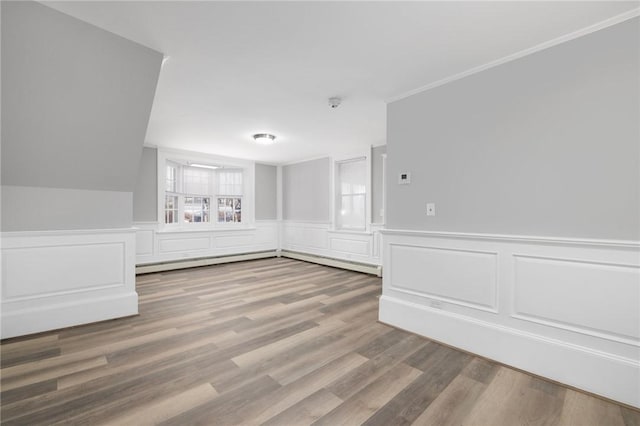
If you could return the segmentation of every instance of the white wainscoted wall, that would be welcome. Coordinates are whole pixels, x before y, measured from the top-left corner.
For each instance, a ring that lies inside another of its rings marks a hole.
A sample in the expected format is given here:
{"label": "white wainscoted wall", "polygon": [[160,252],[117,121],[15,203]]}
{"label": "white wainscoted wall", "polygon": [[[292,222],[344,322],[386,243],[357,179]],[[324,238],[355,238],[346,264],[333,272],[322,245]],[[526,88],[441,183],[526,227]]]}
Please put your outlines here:
{"label": "white wainscoted wall", "polygon": [[138,298],[135,288],[135,229],[107,229],[99,230],[2,232],[2,339],[80,324],[138,314]]}
{"label": "white wainscoted wall", "polygon": [[235,229],[183,230],[161,231],[158,222],[138,222],[134,224],[136,231],[136,264],[141,265],[190,259],[281,250],[377,266],[381,265],[381,233],[382,225],[372,225],[370,232],[333,231],[330,224],[313,222],[258,220],[254,227]]}
{"label": "white wainscoted wall", "polygon": [[136,263],[140,265],[189,259],[220,256],[277,250],[279,245],[278,236],[278,222],[274,220],[255,221],[254,226],[243,228],[221,228],[202,230],[161,230],[160,224],[156,222],[137,222],[133,224],[136,229]]}
{"label": "white wainscoted wall", "polygon": [[379,317],[381,321],[506,364],[640,408],[640,242],[583,240],[417,231],[384,230],[384,275]]}
{"label": "white wainscoted wall", "polygon": [[281,250],[314,255],[377,266],[381,264],[381,236],[380,231],[384,225],[371,225],[371,232],[357,232],[337,230],[332,230],[330,223],[324,223],[297,221],[282,221]]}

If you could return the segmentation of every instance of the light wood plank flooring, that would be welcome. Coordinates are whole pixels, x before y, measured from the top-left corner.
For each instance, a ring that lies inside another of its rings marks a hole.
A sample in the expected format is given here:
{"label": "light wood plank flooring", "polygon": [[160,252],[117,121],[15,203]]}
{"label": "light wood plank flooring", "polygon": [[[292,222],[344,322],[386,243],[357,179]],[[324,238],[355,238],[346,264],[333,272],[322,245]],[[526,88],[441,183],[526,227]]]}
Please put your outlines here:
{"label": "light wood plank flooring", "polygon": [[5,425],[72,424],[147,425],[235,424],[304,425],[553,425],[640,425],[639,412],[501,366],[377,322],[378,297],[381,291],[380,278],[287,259],[262,260],[140,276],[137,283],[140,300],[139,316],[2,341],[1,416]]}

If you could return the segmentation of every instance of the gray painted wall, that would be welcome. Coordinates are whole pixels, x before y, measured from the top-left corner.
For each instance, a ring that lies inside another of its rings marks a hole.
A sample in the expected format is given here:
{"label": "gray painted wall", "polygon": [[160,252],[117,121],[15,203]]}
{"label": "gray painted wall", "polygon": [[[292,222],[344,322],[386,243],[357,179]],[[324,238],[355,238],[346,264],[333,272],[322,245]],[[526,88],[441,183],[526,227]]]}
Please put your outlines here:
{"label": "gray painted wall", "polygon": [[[640,240],[640,84],[640,20],[634,19],[393,103],[388,106],[387,223],[388,228],[635,240]],[[397,185],[397,175],[403,171],[411,172],[411,185]],[[426,202],[436,203],[436,217],[426,217]]]}
{"label": "gray painted wall", "polygon": [[35,2],[2,2],[1,42],[2,110],[2,183],[12,185],[101,190],[133,191],[143,144],[162,59],[162,54]]}
{"label": "gray painted wall", "polygon": [[142,222],[147,221],[157,221],[157,149],[148,147],[144,147],[138,170],[137,180],[135,189],[133,193],[133,220]]}
{"label": "gray painted wall", "polygon": [[292,220],[330,222],[330,158],[323,158],[315,160],[284,166],[282,168],[283,204],[283,220]]}
{"label": "gray painted wall", "polygon": [[1,162],[3,231],[92,228],[115,228],[132,226],[132,192],[135,187],[145,134],[162,60],[162,54],[37,3],[27,2],[1,2],[1,109],[2,131]]}
{"label": "gray painted wall", "polygon": [[384,184],[383,179],[383,164],[382,155],[386,153],[386,145],[375,147],[372,150],[371,178],[372,176],[372,223],[384,223],[384,217],[380,214],[383,207],[383,188]]}
{"label": "gray painted wall", "polygon": [[2,231],[32,231],[55,230],[123,228],[131,227],[132,193],[128,192],[82,190],[39,187],[26,187],[2,185]]}
{"label": "gray painted wall", "polygon": [[259,164],[255,163],[255,216],[256,220],[273,220],[277,219],[277,166]]}

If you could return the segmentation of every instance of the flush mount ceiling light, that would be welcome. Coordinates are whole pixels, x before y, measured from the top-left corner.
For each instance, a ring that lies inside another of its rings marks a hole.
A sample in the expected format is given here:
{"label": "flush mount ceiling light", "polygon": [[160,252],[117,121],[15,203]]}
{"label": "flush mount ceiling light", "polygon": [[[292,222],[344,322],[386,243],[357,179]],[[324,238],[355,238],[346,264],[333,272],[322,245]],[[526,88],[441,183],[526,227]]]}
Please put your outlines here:
{"label": "flush mount ceiling light", "polygon": [[276,136],[271,134],[265,133],[258,133],[260,134],[255,134],[254,133],[253,138],[255,142],[260,144],[267,145],[273,144],[275,142]]}

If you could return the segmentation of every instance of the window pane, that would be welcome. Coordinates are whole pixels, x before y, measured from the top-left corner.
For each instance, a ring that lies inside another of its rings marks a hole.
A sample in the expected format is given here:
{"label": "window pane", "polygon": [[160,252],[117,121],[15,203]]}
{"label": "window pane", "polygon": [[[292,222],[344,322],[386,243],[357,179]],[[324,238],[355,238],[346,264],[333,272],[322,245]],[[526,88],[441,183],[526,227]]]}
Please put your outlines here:
{"label": "window pane", "polygon": [[338,227],[343,229],[366,230],[366,158],[338,163],[338,184],[336,187],[339,192],[339,209],[337,217]]}
{"label": "window pane", "polygon": [[178,200],[178,196],[167,195],[165,198],[165,223],[169,224],[177,222]]}
{"label": "window pane", "polygon": [[242,199],[237,197],[219,197],[217,201],[217,211],[218,209],[217,218],[218,223],[237,223],[241,222],[242,212]]}
{"label": "window pane", "polygon": [[359,194],[357,195],[343,195],[341,198],[340,223],[342,228],[349,229],[365,229],[365,194]]}
{"label": "window pane", "polygon": [[177,209],[177,196],[166,196],[165,201],[165,209]]}
{"label": "window pane", "polygon": [[365,159],[360,160],[339,163],[339,173],[341,194],[364,194],[366,191],[366,163]]}
{"label": "window pane", "polygon": [[237,196],[243,194],[243,172],[240,170],[226,170],[222,171],[218,171],[217,175],[218,177],[218,188],[217,195],[233,195]]}
{"label": "window pane", "polygon": [[176,167],[169,165],[167,165],[166,170],[166,183],[165,190],[168,192],[177,192],[176,168]]}
{"label": "window pane", "polygon": [[196,194],[205,195],[210,193],[210,187],[212,171],[200,168],[188,167],[183,167],[183,192],[189,194]]}
{"label": "window pane", "polygon": [[200,223],[209,221],[209,210],[210,198],[206,197],[184,197],[184,222],[191,223]]}

